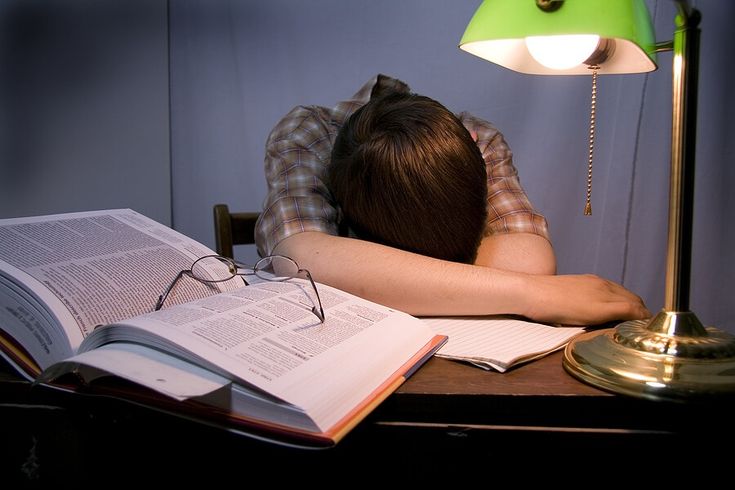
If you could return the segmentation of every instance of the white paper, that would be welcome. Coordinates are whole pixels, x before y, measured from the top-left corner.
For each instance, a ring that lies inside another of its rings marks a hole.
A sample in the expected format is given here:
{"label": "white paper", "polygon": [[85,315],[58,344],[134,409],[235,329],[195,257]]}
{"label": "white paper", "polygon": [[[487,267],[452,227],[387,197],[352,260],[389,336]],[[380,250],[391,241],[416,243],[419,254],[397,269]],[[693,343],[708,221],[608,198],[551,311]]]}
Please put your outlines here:
{"label": "white paper", "polygon": [[503,372],[516,363],[527,362],[559,349],[577,335],[585,331],[583,327],[557,327],[513,318],[499,317],[426,317],[421,319],[436,333],[448,335],[448,342],[437,352],[436,356],[469,362],[485,369],[489,367]]}

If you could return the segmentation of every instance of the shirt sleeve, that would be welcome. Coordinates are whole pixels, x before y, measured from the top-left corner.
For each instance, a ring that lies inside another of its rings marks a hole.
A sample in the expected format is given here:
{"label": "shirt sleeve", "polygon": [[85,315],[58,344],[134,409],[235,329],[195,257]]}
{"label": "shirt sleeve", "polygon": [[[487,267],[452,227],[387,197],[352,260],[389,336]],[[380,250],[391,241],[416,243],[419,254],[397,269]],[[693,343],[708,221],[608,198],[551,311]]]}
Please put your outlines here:
{"label": "shirt sleeve", "polygon": [[331,150],[338,131],[351,114],[373,97],[388,91],[409,91],[408,86],[401,81],[384,75],[378,74],[362,86],[350,99],[340,102],[331,109],[318,106],[297,106],[281,119],[271,132],[267,140],[264,166],[268,192],[255,231],[256,246],[261,256],[270,255],[278,243],[289,236],[306,231],[316,231],[337,235],[340,211],[325,183],[326,168],[331,158]]}
{"label": "shirt sleeve", "polygon": [[337,210],[324,182],[325,171],[337,129],[330,125],[330,119],[324,108],[299,106],[290,111],[273,129],[267,140],[264,169],[268,188],[268,194],[256,226],[256,245],[261,256],[269,255],[280,241],[293,234],[306,231],[317,231],[333,234],[337,233]]}
{"label": "shirt sleeve", "polygon": [[488,184],[488,218],[485,235],[508,233],[532,233],[549,239],[548,225],[544,216],[535,210],[521,185],[520,180],[512,160],[512,153],[503,136],[492,124],[466,113],[460,113],[459,118],[476,140],[486,165]]}

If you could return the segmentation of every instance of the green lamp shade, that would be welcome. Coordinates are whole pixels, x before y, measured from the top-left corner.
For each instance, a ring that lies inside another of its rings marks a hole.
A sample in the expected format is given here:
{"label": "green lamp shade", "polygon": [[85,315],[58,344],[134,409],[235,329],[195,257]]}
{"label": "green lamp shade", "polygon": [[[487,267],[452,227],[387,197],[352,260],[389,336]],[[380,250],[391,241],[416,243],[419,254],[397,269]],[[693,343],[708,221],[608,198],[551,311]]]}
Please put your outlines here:
{"label": "green lamp shade", "polygon": [[[641,73],[656,70],[655,47],[655,37],[649,13],[643,0],[562,0],[558,1],[526,0],[484,0],[473,16],[458,46],[470,53],[515,71],[531,74],[560,75],[590,74],[588,67],[592,64],[598,65],[600,74]],[[529,47],[539,46],[554,54],[560,54],[563,48],[554,44],[562,36],[571,36],[572,44],[579,45],[577,40],[599,35],[599,41],[593,37],[591,50],[571,65],[554,68],[540,62],[536,51],[532,52]],[[553,8],[544,10],[539,4],[554,4]]]}

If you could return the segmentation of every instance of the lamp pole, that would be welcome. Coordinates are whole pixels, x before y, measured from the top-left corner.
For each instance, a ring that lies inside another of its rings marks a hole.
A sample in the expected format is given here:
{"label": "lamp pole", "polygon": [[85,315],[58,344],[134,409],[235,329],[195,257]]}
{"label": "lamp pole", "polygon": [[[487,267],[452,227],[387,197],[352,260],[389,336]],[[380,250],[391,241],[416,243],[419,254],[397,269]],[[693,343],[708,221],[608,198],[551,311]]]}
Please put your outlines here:
{"label": "lamp pole", "polygon": [[693,205],[695,166],[695,152],[698,80],[697,82],[700,31],[698,27],[700,16],[697,10],[687,11],[685,3],[677,2],[679,9],[673,43],[673,71],[672,126],[669,225],[665,309],[671,311],[688,311],[689,307]]}
{"label": "lamp pole", "polygon": [[672,89],[672,124],[668,235],[664,309],[652,319],[648,326],[649,330],[667,335],[707,336],[706,330],[696,316],[689,308],[691,273],[691,255],[692,249],[695,160],[699,45],[700,31],[698,26],[701,17],[697,9],[690,9],[686,1],[677,1],[678,14],[675,19],[676,26],[673,42],[659,45],[659,50],[673,50]]}

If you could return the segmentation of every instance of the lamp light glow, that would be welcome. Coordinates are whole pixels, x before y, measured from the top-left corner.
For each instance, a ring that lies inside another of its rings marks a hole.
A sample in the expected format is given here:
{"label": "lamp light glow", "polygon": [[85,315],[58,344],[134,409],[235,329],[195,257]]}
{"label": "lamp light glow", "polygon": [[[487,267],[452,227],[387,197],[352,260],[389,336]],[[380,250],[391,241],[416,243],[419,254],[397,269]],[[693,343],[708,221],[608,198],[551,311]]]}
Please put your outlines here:
{"label": "lamp light glow", "polygon": [[558,70],[566,70],[582,64],[597,50],[600,39],[599,35],[580,35],[534,36],[525,37],[526,46],[532,57],[541,64],[551,69]]}
{"label": "lamp light glow", "polygon": [[512,70],[529,74],[566,75],[589,75],[588,66],[580,62],[570,68],[552,69],[539,62],[530,52],[526,38],[541,36],[596,35],[601,39],[614,41],[615,50],[600,66],[599,74],[636,73],[650,72],[656,69],[655,39],[649,13],[642,0],[567,0],[556,2],[560,6],[550,11],[543,10],[532,0],[484,0],[470,21],[459,43],[460,49]]}

